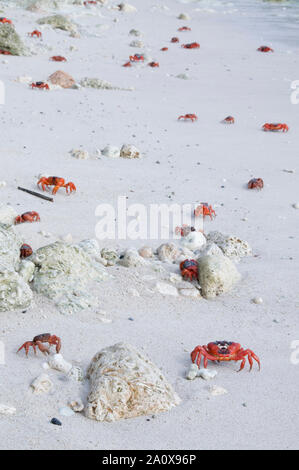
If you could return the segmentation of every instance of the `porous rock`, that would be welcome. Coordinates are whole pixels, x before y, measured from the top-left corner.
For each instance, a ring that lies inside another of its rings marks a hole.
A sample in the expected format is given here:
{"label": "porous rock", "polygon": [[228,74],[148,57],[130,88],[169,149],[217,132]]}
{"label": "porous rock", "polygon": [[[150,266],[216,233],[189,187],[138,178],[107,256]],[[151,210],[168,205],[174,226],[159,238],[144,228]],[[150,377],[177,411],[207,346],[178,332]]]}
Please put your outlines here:
{"label": "porous rock", "polygon": [[2,269],[6,268],[10,270],[15,270],[18,268],[20,259],[20,249],[22,245],[22,240],[17,234],[14,228],[10,225],[0,223],[0,265]]}
{"label": "porous rock", "polygon": [[8,23],[3,23],[5,24],[0,24],[0,49],[11,53],[11,55],[17,56],[28,55],[28,51],[21,40],[14,27],[14,26]]}
{"label": "porous rock", "polygon": [[31,384],[31,388],[33,389],[33,393],[36,394],[49,393],[53,388],[53,384],[48,375],[44,373],[35,378]]}
{"label": "porous rock", "polygon": [[23,309],[29,307],[31,303],[33,297],[32,292],[29,286],[19,274],[14,271],[10,271],[4,268],[4,269],[0,266],[0,311],[9,311],[19,309]]}
{"label": "porous rock", "polygon": [[132,159],[139,158],[140,156],[140,152],[134,145],[128,144],[124,144],[121,148],[120,153],[120,157],[125,158]]}
{"label": "porous rock", "polygon": [[198,258],[198,278],[201,288],[202,296],[208,299],[212,298],[230,291],[239,280],[241,277],[234,264],[230,259],[222,255],[209,255]]}
{"label": "porous rock", "polygon": [[58,14],[57,15],[53,15],[41,18],[37,21],[38,24],[43,25],[49,25],[54,29],[58,29],[69,32],[73,35],[79,34],[78,33],[77,27],[68,17]]}
{"label": "porous rock", "polygon": [[164,262],[173,262],[177,259],[180,254],[180,252],[177,246],[173,243],[167,243],[160,245],[157,250],[158,256],[159,259]]}
{"label": "porous rock", "polygon": [[194,251],[202,248],[206,243],[206,239],[202,232],[192,231],[187,236],[182,238],[181,241],[182,246],[190,250]]}
{"label": "porous rock", "polygon": [[252,255],[252,251],[250,246],[247,241],[244,241],[237,237],[230,235],[225,235],[217,231],[212,231],[207,236],[208,241],[216,244],[223,252],[228,258],[232,259],[237,263],[241,258]]}
{"label": "porous rock", "polygon": [[3,224],[9,225],[13,225],[16,217],[18,215],[14,208],[11,206],[7,204],[0,204],[0,223]]}
{"label": "porous rock", "polygon": [[87,372],[91,387],[85,412],[87,417],[96,420],[109,422],[127,418],[132,418],[143,415],[155,414],[169,410],[180,403],[180,399],[166,380],[159,369],[146,357],[129,344],[117,343],[98,352],[92,360]]}
{"label": "porous rock", "polygon": [[49,80],[51,84],[60,86],[61,87],[67,89],[67,88],[71,88],[75,86],[75,81],[72,76],[71,76],[65,72],[61,71],[57,71],[55,72],[49,76],[48,80]]}
{"label": "porous rock", "polygon": [[120,149],[116,146],[111,145],[107,145],[102,151],[101,149],[101,154],[107,157],[112,158],[116,158],[120,157]]}

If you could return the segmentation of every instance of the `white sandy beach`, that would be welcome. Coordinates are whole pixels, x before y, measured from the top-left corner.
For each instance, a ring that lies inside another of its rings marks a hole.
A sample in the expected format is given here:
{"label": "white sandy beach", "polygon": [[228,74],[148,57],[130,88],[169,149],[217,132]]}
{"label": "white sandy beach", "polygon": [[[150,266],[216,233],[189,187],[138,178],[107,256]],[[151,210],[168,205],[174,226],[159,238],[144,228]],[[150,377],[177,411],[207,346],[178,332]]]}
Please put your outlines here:
{"label": "white sandy beach", "polygon": [[[233,291],[214,300],[164,296],[149,289],[147,282],[132,269],[118,266],[105,269],[114,277],[99,284],[96,292],[102,309],[113,319],[111,323],[102,323],[96,311],[83,311],[70,316],[62,315],[51,301],[34,293],[34,303],[24,312],[0,312],[0,339],[5,345],[5,364],[0,366],[0,403],[14,406],[17,410],[14,416],[0,416],[0,449],[298,449],[298,412],[299,366],[291,363],[292,341],[299,340],[298,299],[298,210],[291,206],[299,201],[298,182],[299,105],[290,103],[291,82],[299,79],[299,42],[283,40],[269,24],[246,17],[235,3],[218,8],[197,2],[134,0],[137,12],[125,13],[107,8],[115,3],[109,0],[103,8],[64,7],[58,12],[69,16],[79,26],[80,38],[72,38],[68,33],[37,25],[36,20],[53,12],[34,13],[1,1],[1,15],[12,19],[21,38],[37,54],[26,57],[0,56],[1,78],[6,88],[6,104],[1,106],[0,180],[8,184],[0,190],[0,203],[10,203],[19,213],[34,210],[40,214],[41,223],[19,225],[16,229],[34,250],[70,233],[75,241],[95,237],[95,208],[102,203],[116,203],[118,196],[127,195],[128,204],[197,203],[208,200],[218,214],[215,220],[206,222],[205,231],[216,230],[248,240],[255,256],[244,258],[237,266],[243,278]],[[82,386],[65,380],[55,371],[48,372],[56,388],[52,394],[34,396],[29,388],[32,380],[42,372],[43,355],[15,353],[21,344],[44,331],[61,337],[63,357],[87,368],[93,355],[102,348],[121,341],[131,343],[146,354],[163,372],[182,400],[180,405],[165,413],[109,423],[96,422],[80,414],[64,418],[58,410],[76,395],[86,400],[88,381]],[[185,377],[190,363],[190,353],[196,345],[222,339],[239,342],[259,355],[261,372],[255,364],[250,374],[248,365],[238,374],[239,363],[208,364],[219,373],[210,383],[200,379],[188,382]],[[45,81],[56,69],[67,72],[78,81],[85,77],[97,77],[121,88],[133,87],[132,91],[86,89],[34,90],[15,79],[29,75],[33,81]],[[39,175],[58,175],[76,184],[78,191],[68,196],[60,189],[52,204],[19,191],[18,185],[35,191]],[[95,158],[96,150],[111,144],[120,147],[124,142],[136,145],[143,155],[141,159]],[[131,55],[142,52],[161,64],[158,69],[144,65],[128,68],[121,67]],[[110,240],[99,242],[100,246],[137,247],[147,245],[158,248],[160,240]],[[264,122],[288,123],[289,133],[261,132]],[[262,177],[265,185],[262,191],[249,191],[246,184],[253,177]],[[87,160],[74,159],[68,152],[74,148],[86,149],[92,157]],[[221,396],[210,396],[209,385],[223,386],[228,393]],[[193,112],[199,117],[196,122],[178,122],[177,116]],[[37,28],[43,32],[42,40],[27,37],[27,33]],[[62,64],[49,61],[49,56],[60,54],[69,60]],[[182,49],[181,43],[200,42],[200,49]],[[229,115],[235,116],[235,125],[227,126],[219,122]],[[271,46],[275,52],[267,54],[256,52],[260,45]],[[128,46],[133,39],[143,40],[145,46],[140,49]],[[132,28],[142,31],[143,36],[137,39],[128,34]],[[181,21],[176,18],[182,11],[191,16],[189,21]],[[62,421],[62,427],[49,424],[54,416]],[[193,31],[178,33],[177,28],[188,25]],[[180,36],[180,44],[169,43],[172,36]],[[263,304],[253,304],[253,297],[262,297]],[[182,72],[190,77],[186,80],[175,77]],[[131,295],[131,288],[138,289],[139,297]],[[164,46],[170,48],[166,53],[159,50]],[[51,234],[46,239],[39,231]],[[176,264],[172,271],[180,274]]]}

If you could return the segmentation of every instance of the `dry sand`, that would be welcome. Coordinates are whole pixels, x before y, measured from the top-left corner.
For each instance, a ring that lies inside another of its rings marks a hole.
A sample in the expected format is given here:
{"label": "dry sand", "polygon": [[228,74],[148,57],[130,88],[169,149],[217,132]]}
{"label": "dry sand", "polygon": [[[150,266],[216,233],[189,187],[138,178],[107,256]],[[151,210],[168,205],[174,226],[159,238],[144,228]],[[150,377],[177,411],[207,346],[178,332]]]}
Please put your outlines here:
{"label": "dry sand", "polygon": [[[244,279],[233,292],[214,301],[169,298],[147,292],[145,283],[131,270],[111,268],[114,278],[99,285],[97,292],[103,309],[112,316],[112,324],[101,323],[96,313],[84,312],[68,317],[60,314],[49,300],[35,294],[33,306],[25,312],[1,312],[1,339],[6,345],[6,364],[0,366],[0,402],[17,407],[15,416],[0,416],[0,449],[291,449],[298,448],[298,403],[299,367],[290,362],[291,342],[298,339],[298,212],[291,205],[299,200],[297,174],[282,171],[297,168],[299,108],[290,102],[290,82],[298,78],[298,48],[285,46],[259,24],[251,28],[238,13],[228,15],[197,12],[196,5],[164,0],[167,9],[152,7],[160,2],[135,2],[137,13],[123,14],[103,8],[97,13],[80,7],[75,19],[81,28],[81,38],[70,38],[67,33],[43,28],[43,47],[32,57],[1,57],[1,78],[6,86],[6,105],[1,107],[1,178],[8,186],[0,191],[1,202],[10,202],[20,213],[33,209],[40,213],[41,223],[25,224],[16,228],[35,249],[70,232],[75,241],[94,237],[96,206],[103,202],[115,202],[118,195],[127,195],[130,203],[179,203],[209,201],[215,208],[218,217],[205,228],[234,234],[250,242],[255,256],[242,261],[239,266]],[[93,355],[102,348],[119,341],[128,341],[144,351],[162,370],[182,399],[182,404],[168,413],[109,424],[94,422],[79,414],[67,418],[59,416],[59,408],[79,394],[83,400],[88,390],[64,381],[54,371],[50,374],[57,390],[53,394],[36,397],[29,390],[30,381],[42,372],[43,356],[16,354],[17,347],[35,335],[47,331],[62,337],[64,357],[87,367]],[[219,374],[209,383],[202,380],[186,381],[185,375],[190,363],[189,353],[195,345],[223,339],[238,341],[258,354],[263,368],[248,373],[248,365],[239,375],[237,363],[212,364]],[[103,78],[120,87],[136,87],[132,92],[86,89],[43,92],[15,82],[16,77],[30,75],[34,81],[44,80],[57,69],[65,70],[78,80],[86,76]],[[60,190],[53,205],[16,191],[16,185],[34,189],[39,174],[57,174],[77,184],[77,193],[68,197]],[[108,159],[75,160],[67,152],[80,146],[92,153],[108,144],[121,146],[125,141],[135,145],[145,154],[141,160]],[[143,31],[144,51],[160,62],[160,68],[121,68],[129,55],[140,50],[128,46],[134,38],[127,34],[133,28]],[[38,44],[39,40],[26,38],[26,33],[36,28],[36,20],[42,15],[5,7],[5,15],[14,20],[17,30],[28,44]],[[184,23],[193,31],[179,34],[183,42],[199,41],[200,50],[186,50],[168,41]],[[264,122],[286,122],[290,127],[290,133],[264,133],[259,129]],[[263,177],[266,186],[259,192],[246,190],[246,183],[252,177]],[[199,118],[196,123],[178,123],[177,115],[195,112]],[[215,398],[209,394],[209,384],[222,386],[229,392]],[[124,245],[141,246],[145,241],[101,242],[101,246]],[[265,43],[274,48],[275,54],[257,53],[256,48]],[[63,65],[50,62],[49,56],[65,55],[69,61]],[[236,120],[235,126],[223,126],[219,121],[231,114]],[[182,10],[191,15],[191,21],[186,22],[175,19]],[[62,428],[48,422],[55,416],[63,422]],[[256,295],[265,301],[258,306],[250,301]],[[174,78],[179,73],[188,73],[190,80]],[[128,291],[133,286],[142,296],[134,297]],[[52,233],[48,240],[39,234],[40,230]],[[162,46],[169,46],[169,52],[159,52]],[[145,242],[156,248],[159,242]],[[108,25],[107,31],[98,25]]]}

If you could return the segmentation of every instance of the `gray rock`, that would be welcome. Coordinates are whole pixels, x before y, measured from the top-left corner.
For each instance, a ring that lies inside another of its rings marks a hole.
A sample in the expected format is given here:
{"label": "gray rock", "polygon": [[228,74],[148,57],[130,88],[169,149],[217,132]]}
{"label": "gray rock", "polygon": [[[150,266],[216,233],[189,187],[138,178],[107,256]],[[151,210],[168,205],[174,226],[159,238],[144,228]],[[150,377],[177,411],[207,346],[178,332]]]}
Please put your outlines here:
{"label": "gray rock", "polygon": [[29,55],[28,50],[22,42],[13,25],[6,23],[4,24],[0,24],[0,49],[6,51],[10,52],[12,55],[16,56]]}

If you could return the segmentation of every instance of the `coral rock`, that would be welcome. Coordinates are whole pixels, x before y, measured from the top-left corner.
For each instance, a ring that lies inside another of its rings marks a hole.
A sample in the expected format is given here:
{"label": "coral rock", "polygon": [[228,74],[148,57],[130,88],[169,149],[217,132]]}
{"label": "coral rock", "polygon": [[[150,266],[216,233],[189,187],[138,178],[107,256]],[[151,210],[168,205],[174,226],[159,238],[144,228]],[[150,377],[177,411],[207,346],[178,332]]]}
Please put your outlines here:
{"label": "coral rock", "polygon": [[230,291],[233,287],[240,279],[241,277],[234,264],[230,259],[225,256],[212,255],[210,256],[204,256],[198,259],[198,279],[200,284],[203,297],[208,298],[212,298]]}
{"label": "coral rock", "polygon": [[48,79],[53,85],[57,85],[63,88],[72,88],[75,84],[75,80],[70,75],[65,72],[61,71],[55,71]]}

